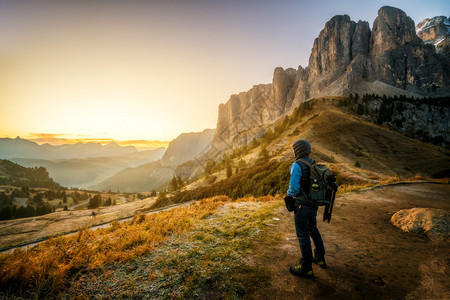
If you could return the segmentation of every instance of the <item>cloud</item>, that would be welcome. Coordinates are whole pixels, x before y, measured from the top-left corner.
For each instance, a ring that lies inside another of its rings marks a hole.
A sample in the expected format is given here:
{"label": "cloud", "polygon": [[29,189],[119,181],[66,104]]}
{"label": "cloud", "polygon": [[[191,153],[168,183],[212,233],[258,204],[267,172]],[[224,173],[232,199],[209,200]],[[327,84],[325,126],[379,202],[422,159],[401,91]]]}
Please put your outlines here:
{"label": "cloud", "polygon": [[141,148],[152,148],[167,147],[170,142],[170,141],[150,140],[127,140],[125,141],[114,141],[117,143],[122,146],[131,145]]}
{"label": "cloud", "polygon": [[145,148],[147,149],[163,147],[167,147],[170,141],[150,140],[124,140],[122,141],[109,138],[98,138],[90,136],[84,135],[58,134],[48,133],[31,133],[25,137],[28,140],[35,142],[39,144],[43,144],[47,143],[51,145],[57,145],[82,143],[86,143],[90,142],[97,143],[104,145],[110,143],[116,143],[122,146],[134,146],[137,148]]}

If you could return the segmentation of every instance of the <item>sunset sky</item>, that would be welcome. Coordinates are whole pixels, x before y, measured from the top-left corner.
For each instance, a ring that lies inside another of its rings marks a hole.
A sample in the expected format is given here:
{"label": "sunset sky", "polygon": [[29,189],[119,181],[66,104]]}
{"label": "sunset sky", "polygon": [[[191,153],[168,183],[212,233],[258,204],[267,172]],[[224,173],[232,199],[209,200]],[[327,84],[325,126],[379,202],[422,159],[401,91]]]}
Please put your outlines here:
{"label": "sunset sky", "polygon": [[306,66],[314,39],[330,18],[337,14],[348,14],[354,20],[367,20],[372,25],[379,8],[385,4],[401,8],[417,23],[423,18],[450,14],[450,1],[272,1],[205,0],[153,1],[82,1],[0,0],[0,137],[21,137],[54,143],[73,140],[120,141],[137,144],[146,140],[170,141],[182,132],[200,131],[216,126],[218,105],[227,101],[230,95],[248,90],[255,84],[272,82],[273,68]]}

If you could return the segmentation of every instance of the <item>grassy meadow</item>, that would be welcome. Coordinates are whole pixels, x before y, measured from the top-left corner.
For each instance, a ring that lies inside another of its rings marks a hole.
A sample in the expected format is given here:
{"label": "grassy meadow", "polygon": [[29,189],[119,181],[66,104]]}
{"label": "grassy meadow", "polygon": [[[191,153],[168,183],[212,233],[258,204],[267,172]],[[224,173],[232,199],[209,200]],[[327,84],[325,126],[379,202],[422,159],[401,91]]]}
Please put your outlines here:
{"label": "grassy meadow", "polygon": [[[13,295],[26,298],[33,297],[41,298],[82,296],[88,298],[94,295],[99,298],[114,295],[124,297],[139,297],[140,288],[114,289],[117,284],[148,285],[154,287],[154,297],[183,298],[205,292],[214,286],[213,297],[238,297],[246,295],[268,278],[264,268],[247,267],[244,257],[250,253],[254,242],[264,238],[264,228],[270,219],[274,208],[282,204],[281,199],[276,197],[244,198],[233,201],[227,196],[218,196],[196,202],[186,207],[181,207],[151,215],[138,214],[132,221],[122,223],[114,222],[108,228],[92,231],[86,228],[79,230],[78,235],[51,239],[27,251],[17,250],[12,254],[0,256],[0,288],[2,295]],[[236,282],[236,276],[243,277]]]}

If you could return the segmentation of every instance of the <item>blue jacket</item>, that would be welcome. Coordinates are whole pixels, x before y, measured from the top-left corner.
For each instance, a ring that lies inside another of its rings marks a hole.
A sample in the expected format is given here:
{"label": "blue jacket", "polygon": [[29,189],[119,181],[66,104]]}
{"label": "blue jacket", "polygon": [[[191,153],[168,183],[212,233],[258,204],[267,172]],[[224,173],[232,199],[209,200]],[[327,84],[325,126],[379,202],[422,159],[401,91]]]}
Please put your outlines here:
{"label": "blue jacket", "polygon": [[[302,176],[302,172],[301,168],[298,164],[298,163],[294,162],[291,166],[290,169],[290,173],[291,175],[289,184],[289,188],[287,192],[287,196],[295,197],[299,195],[300,193],[300,181]],[[303,158],[309,162],[312,162],[312,159],[308,157]]]}

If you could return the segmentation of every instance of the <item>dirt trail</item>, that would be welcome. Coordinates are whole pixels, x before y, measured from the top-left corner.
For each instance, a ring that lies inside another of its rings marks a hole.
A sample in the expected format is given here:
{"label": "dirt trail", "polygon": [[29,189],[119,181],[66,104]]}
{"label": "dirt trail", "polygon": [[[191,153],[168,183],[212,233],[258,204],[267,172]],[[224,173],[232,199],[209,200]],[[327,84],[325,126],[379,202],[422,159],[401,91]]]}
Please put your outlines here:
{"label": "dirt trail", "polygon": [[296,264],[301,255],[295,231],[293,217],[283,206],[275,216],[281,219],[276,226],[270,228],[273,238],[280,238],[281,242],[276,247],[267,244],[258,246],[258,258],[256,264],[268,267],[272,272],[271,284],[257,293],[256,298],[269,299],[374,299],[429,298],[450,298],[450,284],[449,279],[450,241],[431,241],[427,238],[405,233],[390,223],[391,216],[400,209],[418,207],[440,208],[450,210],[450,185],[424,183],[389,186],[372,190],[338,196],[331,223],[322,222],[321,217],[324,208],[319,208],[318,217],[318,225],[325,243],[328,269],[321,269],[313,264],[315,280],[293,277],[288,270],[290,265]]}

